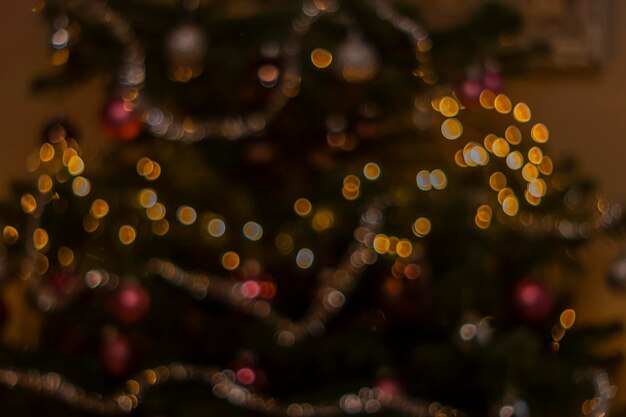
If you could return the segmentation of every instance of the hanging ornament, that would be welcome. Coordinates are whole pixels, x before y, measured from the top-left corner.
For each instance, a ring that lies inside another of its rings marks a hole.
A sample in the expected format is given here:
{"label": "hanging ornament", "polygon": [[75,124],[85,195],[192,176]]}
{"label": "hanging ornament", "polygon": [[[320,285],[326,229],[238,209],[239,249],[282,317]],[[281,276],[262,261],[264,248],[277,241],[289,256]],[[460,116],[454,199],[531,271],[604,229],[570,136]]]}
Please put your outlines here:
{"label": "hanging ornament", "polygon": [[521,317],[527,321],[533,323],[537,323],[545,321],[552,312],[554,304],[554,298],[550,289],[542,283],[531,279],[525,278],[518,282],[514,289],[514,304]]}
{"label": "hanging ornament", "polygon": [[170,65],[170,78],[175,81],[185,82],[202,74],[204,60],[205,60],[208,47],[208,39],[204,30],[193,23],[184,23],[173,30],[167,37],[165,44],[166,55]]}
{"label": "hanging ornament", "polygon": [[133,104],[120,98],[113,98],[104,105],[101,114],[101,122],[103,130],[106,135],[118,140],[127,141],[133,140],[137,138],[141,132],[142,128],[142,123],[138,114],[135,110]]}
{"label": "hanging ornament", "polygon": [[351,83],[362,83],[370,80],[376,76],[380,67],[380,61],[377,51],[368,43],[363,38],[360,34],[350,32],[347,39],[338,46],[335,54],[336,60],[336,69],[342,78]]}
{"label": "hanging ornament", "polygon": [[114,295],[111,308],[112,314],[125,324],[135,323],[145,317],[149,310],[151,301],[150,294],[142,285],[137,282],[127,282],[122,284]]}
{"label": "hanging ornament", "polygon": [[626,253],[623,253],[609,265],[606,275],[606,281],[608,286],[612,289],[618,291],[626,291]]}
{"label": "hanging ornament", "polygon": [[103,331],[99,357],[102,366],[107,374],[114,377],[125,377],[130,371],[133,358],[133,349],[130,340],[113,328],[107,328]]}

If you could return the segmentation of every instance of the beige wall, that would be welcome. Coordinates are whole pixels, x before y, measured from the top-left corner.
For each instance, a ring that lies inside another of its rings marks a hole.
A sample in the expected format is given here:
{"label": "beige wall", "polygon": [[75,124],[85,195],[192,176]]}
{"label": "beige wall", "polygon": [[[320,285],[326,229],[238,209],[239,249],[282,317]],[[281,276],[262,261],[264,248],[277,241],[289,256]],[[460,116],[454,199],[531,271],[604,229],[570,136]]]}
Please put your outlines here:
{"label": "beige wall", "polygon": [[[626,153],[626,23],[626,3],[616,1],[613,56],[605,70],[596,75],[555,75],[531,78],[510,82],[509,87],[512,98],[524,100],[530,104],[535,116],[543,120],[550,128],[554,150],[559,154],[570,153],[578,157],[586,171],[598,180],[606,192],[617,201],[626,202],[626,164],[624,160]],[[35,75],[46,69],[48,56],[47,31],[29,10],[30,2],[16,1],[4,1],[1,9],[0,48],[3,60],[0,69],[0,195],[7,195],[8,179],[24,175],[24,163],[26,156],[38,139],[41,128],[47,120],[63,111],[78,123],[85,139],[95,143],[99,141],[97,117],[102,98],[96,92],[99,88],[84,88],[69,92],[62,97],[51,95],[34,98],[29,92],[29,83]],[[597,242],[584,254],[587,267],[581,287],[578,311],[579,323],[615,317],[626,322],[626,295],[607,291],[603,281],[604,267],[610,258],[626,245],[608,242]],[[626,347],[626,335],[613,345]],[[620,384],[626,394],[626,371]],[[626,404],[626,395],[621,394],[622,401]]]}

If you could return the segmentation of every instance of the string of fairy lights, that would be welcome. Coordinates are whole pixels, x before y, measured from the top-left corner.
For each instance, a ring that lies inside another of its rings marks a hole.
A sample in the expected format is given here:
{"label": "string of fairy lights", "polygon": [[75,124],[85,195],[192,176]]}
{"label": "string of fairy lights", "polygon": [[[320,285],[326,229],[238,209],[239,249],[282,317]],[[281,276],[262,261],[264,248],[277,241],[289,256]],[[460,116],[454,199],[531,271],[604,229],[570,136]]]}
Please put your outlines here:
{"label": "string of fairy lights", "polygon": [[[282,70],[274,68],[265,75],[259,72],[262,84],[273,87],[265,105],[246,115],[241,114],[224,118],[196,118],[189,116],[180,116],[153,103],[144,90],[146,75],[145,62],[146,54],[141,42],[134,32],[131,24],[121,15],[111,8],[105,0],[91,1],[64,1],[64,9],[78,12],[90,21],[106,27],[117,41],[124,46],[123,62],[118,79],[125,105],[144,114],[147,128],[156,136],[174,140],[197,141],[213,137],[235,139],[261,132],[282,110],[291,99],[298,95],[301,81],[301,41],[316,21],[339,10],[341,2],[333,0],[304,1],[297,16],[289,24],[289,34],[283,44],[278,48],[286,57]],[[413,74],[432,85],[437,79],[429,57],[431,42],[427,31],[415,21],[396,12],[394,8],[384,0],[372,0],[371,3],[379,17],[406,35],[415,47],[418,68]],[[350,71],[344,70],[344,78],[351,81],[360,82],[371,78],[376,69],[360,66]],[[331,52],[318,48],[312,52],[311,59],[318,68],[326,68],[333,59]],[[359,38],[355,38],[355,47],[359,49],[359,54],[370,53]],[[68,42],[63,42],[61,50],[67,55]],[[371,61],[377,60],[372,54]]]}
{"label": "string of fairy lights", "polygon": [[131,379],[127,380],[123,389],[110,396],[86,393],[84,389],[75,385],[56,373],[25,372],[0,369],[0,384],[13,388],[18,387],[49,395],[76,408],[95,413],[109,415],[130,413],[138,407],[149,390],[159,385],[176,383],[193,382],[209,385],[214,396],[238,407],[270,416],[303,417],[330,417],[356,414],[361,413],[374,414],[388,410],[398,411],[414,417],[438,416],[445,417],[460,417],[464,414],[457,409],[434,402],[418,401],[398,395],[377,387],[363,387],[355,393],[345,393],[334,402],[322,403],[284,403],[275,398],[255,393],[237,383],[234,371],[174,363],[144,370]]}

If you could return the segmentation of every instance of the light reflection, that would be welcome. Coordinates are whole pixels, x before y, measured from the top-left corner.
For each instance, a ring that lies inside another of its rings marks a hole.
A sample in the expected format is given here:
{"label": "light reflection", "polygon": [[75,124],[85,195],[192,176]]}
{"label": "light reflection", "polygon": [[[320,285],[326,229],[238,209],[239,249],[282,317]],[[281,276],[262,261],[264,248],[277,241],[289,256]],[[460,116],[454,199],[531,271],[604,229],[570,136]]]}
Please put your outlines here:
{"label": "light reflection", "polygon": [[424,237],[430,233],[431,229],[431,223],[429,219],[424,217],[420,217],[413,223],[412,228],[414,234],[418,237]]}
{"label": "light reflection", "polygon": [[463,127],[461,123],[457,118],[451,118],[444,121],[441,126],[441,131],[443,136],[447,139],[452,140],[456,140],[462,135],[463,131]]}
{"label": "light reflection", "polygon": [[311,267],[314,261],[314,255],[311,249],[303,248],[298,251],[296,255],[296,263],[299,268],[303,269],[307,269]]}
{"label": "light reflection", "polygon": [[188,226],[194,224],[197,219],[197,214],[195,209],[189,206],[183,205],[178,208],[177,211],[176,216],[179,222],[184,225]]}
{"label": "light reflection", "polygon": [[118,236],[120,241],[125,245],[129,245],[135,241],[136,237],[136,232],[135,228],[129,225],[124,225],[119,229]]}
{"label": "light reflection", "polygon": [[255,222],[251,221],[246,223],[243,227],[243,233],[246,238],[253,241],[257,241],[260,240],[263,234],[263,229],[261,225]]}
{"label": "light reflection", "polygon": [[222,219],[218,218],[213,218],[208,222],[207,226],[207,230],[209,234],[213,237],[220,237],[224,235],[226,231],[226,225],[224,221]]}

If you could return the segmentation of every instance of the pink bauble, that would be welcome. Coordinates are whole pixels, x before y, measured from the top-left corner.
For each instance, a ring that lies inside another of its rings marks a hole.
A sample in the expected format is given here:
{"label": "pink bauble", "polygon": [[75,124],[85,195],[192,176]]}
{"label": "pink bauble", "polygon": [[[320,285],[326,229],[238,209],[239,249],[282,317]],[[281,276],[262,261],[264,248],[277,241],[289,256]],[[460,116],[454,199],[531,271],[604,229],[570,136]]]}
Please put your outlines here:
{"label": "pink bauble", "polygon": [[114,315],[121,321],[127,324],[135,323],[145,317],[150,308],[151,300],[149,292],[140,284],[136,282],[128,282],[121,285],[114,296],[111,308]]}

